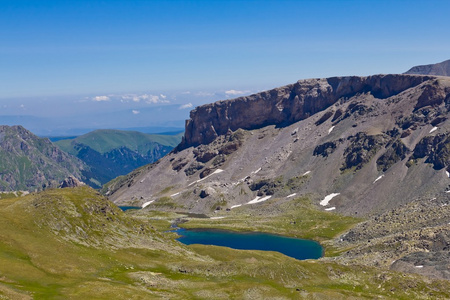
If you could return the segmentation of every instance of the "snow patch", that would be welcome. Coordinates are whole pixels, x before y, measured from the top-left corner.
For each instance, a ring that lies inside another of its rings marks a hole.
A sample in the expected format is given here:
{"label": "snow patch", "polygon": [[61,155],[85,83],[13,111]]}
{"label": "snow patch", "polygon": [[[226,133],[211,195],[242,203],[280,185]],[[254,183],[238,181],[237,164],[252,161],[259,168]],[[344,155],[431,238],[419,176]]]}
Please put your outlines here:
{"label": "snow patch", "polygon": [[325,211],[331,211],[336,209],[336,207],[329,207],[331,208],[326,208]]}
{"label": "snow patch", "polygon": [[147,202],[146,201],[143,205],[142,203],[142,208],[145,208],[146,207],[155,201],[156,200],[152,200]]}
{"label": "snow patch", "polygon": [[220,217],[212,217],[210,218],[211,220],[216,219],[221,219],[226,218],[222,216]]}
{"label": "snow patch", "polygon": [[261,197],[257,196],[256,198],[248,202],[247,204],[253,204],[265,201],[271,198],[272,196]]}
{"label": "snow patch", "polygon": [[171,195],[171,197],[172,197],[176,196],[180,194],[180,192],[178,192],[176,193]]}
{"label": "snow patch", "polygon": [[301,176],[303,176],[307,175],[311,173],[311,171],[307,171]]}
{"label": "snow patch", "polygon": [[239,205],[234,205],[229,208],[231,209],[236,208],[242,206],[242,204],[237,204]]}
{"label": "snow patch", "polygon": [[336,126],[331,126],[333,127],[329,128],[328,133],[329,134],[332,132],[335,127]]}
{"label": "snow patch", "polygon": [[418,265],[416,266],[414,267],[416,268],[423,268],[423,265]]}
{"label": "snow patch", "polygon": [[203,178],[193,182],[188,185],[188,187],[194,184],[202,181],[206,179],[215,174],[217,174],[222,172],[225,170],[219,169],[215,170],[214,172]]}
{"label": "snow patch", "polygon": [[294,193],[289,195],[285,198],[289,198],[297,195],[296,194],[296,193]]}
{"label": "snow patch", "polygon": [[251,172],[251,174],[256,174],[260,171],[261,171],[262,168],[261,167],[255,171]]}
{"label": "snow patch", "polygon": [[446,173],[447,177],[450,177],[450,174],[447,170]]}
{"label": "snow patch", "polygon": [[[215,170],[212,174],[209,175],[217,174],[222,172],[225,170],[220,169]],[[209,176],[205,177],[206,178]]]}
{"label": "snow patch", "polygon": [[434,127],[428,132],[431,133],[437,130],[438,128],[439,127]]}
{"label": "snow patch", "polygon": [[384,177],[384,173],[383,175],[381,175],[377,178],[375,179],[373,183],[375,183]]}
{"label": "snow patch", "polygon": [[327,206],[329,202],[330,201],[335,197],[341,194],[339,193],[334,193],[327,195],[321,202],[320,200],[320,205],[325,206]]}

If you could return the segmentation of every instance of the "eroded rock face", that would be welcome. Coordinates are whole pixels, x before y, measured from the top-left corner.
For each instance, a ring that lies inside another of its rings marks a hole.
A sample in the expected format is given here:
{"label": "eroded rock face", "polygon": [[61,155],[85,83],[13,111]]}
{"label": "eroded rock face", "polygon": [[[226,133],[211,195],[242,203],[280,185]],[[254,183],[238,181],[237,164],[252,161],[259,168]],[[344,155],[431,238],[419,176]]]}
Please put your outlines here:
{"label": "eroded rock face", "polygon": [[[255,129],[269,125],[286,126],[309,117],[314,114],[327,108],[340,100],[344,100],[355,95],[370,92],[374,97],[382,99],[390,97],[432,78],[427,76],[397,75],[375,75],[366,77],[336,77],[324,79],[314,79],[302,80],[293,84],[256,94],[231,100],[218,102],[197,107],[190,113],[190,119],[186,121],[186,130],[184,139],[178,147],[178,150],[209,143],[219,136],[225,134],[230,130],[234,131],[238,129]],[[444,101],[435,94],[445,95],[445,92],[439,93],[426,89],[418,107]]]}
{"label": "eroded rock face", "polygon": [[72,176],[69,176],[61,182],[60,187],[61,188],[66,188],[71,187],[69,188],[77,187],[85,185],[85,184],[76,178]]}
{"label": "eroded rock face", "polygon": [[450,164],[450,134],[448,133],[432,136],[428,136],[423,138],[417,145],[414,150],[412,158],[415,159],[427,157],[426,163],[432,163],[435,169],[449,168]]}

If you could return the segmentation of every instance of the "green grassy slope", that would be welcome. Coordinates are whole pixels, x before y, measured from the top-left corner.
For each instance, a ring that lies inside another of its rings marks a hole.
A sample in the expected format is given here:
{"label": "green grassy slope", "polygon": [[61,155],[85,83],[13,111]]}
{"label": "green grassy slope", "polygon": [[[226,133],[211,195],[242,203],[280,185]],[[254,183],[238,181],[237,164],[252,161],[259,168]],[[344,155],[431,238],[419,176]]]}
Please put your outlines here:
{"label": "green grassy slope", "polygon": [[[165,231],[173,215],[144,211],[124,213],[92,189],[83,187],[73,189],[51,190],[22,197],[0,199],[0,299],[11,299],[243,299],[374,299],[444,299],[450,297],[450,285],[448,281],[430,280],[416,275],[402,274],[374,268],[354,265],[345,266],[332,261],[322,260],[299,261],[274,252],[232,250],[228,248],[198,245],[184,246],[174,240],[176,234]],[[316,226],[311,224],[300,227]]]}
{"label": "green grassy slope", "polygon": [[181,140],[183,133],[175,135],[170,135],[148,134],[135,131],[127,131],[106,129],[104,130],[96,130],[73,139],[68,139],[55,142],[55,144],[65,151],[76,155],[76,151],[73,147],[74,144],[82,144],[88,146],[92,149],[102,154],[106,153],[118,148],[125,147],[143,154],[145,154],[154,149],[156,143],[163,146],[176,147]]}

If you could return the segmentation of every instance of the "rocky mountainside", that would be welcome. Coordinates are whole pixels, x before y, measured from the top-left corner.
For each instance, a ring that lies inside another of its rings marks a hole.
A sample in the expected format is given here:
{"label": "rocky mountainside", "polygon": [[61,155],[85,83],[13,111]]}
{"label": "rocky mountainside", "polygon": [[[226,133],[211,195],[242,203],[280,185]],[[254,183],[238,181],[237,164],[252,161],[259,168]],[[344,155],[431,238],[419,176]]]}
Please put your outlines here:
{"label": "rocky mountainside", "polygon": [[182,134],[170,135],[147,134],[134,131],[108,130],[97,130],[75,138],[56,141],[55,144],[65,151],[77,157],[87,164],[91,170],[92,177],[90,181],[90,185],[98,188],[103,184],[118,176],[126,174],[137,168],[155,161],[167,154],[180,142]]}
{"label": "rocky mountainside", "polygon": [[72,177],[81,180],[85,179],[85,174],[89,172],[89,168],[81,161],[62,151],[45,138],[39,138],[21,126],[0,126],[0,191],[7,191],[21,190],[30,191],[40,190],[51,187],[57,187],[65,178]]}
{"label": "rocky mountainside", "polygon": [[[185,137],[177,149],[153,164],[142,167],[105,185],[103,191],[114,203],[146,207],[145,211],[169,211],[207,214],[210,218],[203,221],[188,221],[202,228],[207,227],[285,233],[295,230],[302,238],[319,228],[332,232],[336,239],[323,241],[327,246],[337,250],[339,256],[323,259],[345,265],[361,265],[387,270],[421,274],[433,278],[448,279],[450,240],[448,233],[450,221],[448,215],[450,184],[450,78],[418,75],[377,75],[366,77],[342,77],[302,80],[294,84],[246,97],[204,105],[193,110],[187,123]],[[358,217],[361,223],[348,231],[336,223],[332,226],[326,216]],[[307,208],[301,201],[312,206]]]}
{"label": "rocky mountainside", "polygon": [[412,68],[403,74],[429,75],[444,76],[450,76],[450,60],[447,60],[440,63],[425,65],[416,66]]}
{"label": "rocky mountainside", "polygon": [[432,196],[446,190],[450,183],[448,176],[450,160],[448,139],[449,133],[448,111],[450,103],[450,80],[442,77],[401,75],[377,75],[366,77],[341,77],[305,80],[286,86],[247,97],[213,103],[196,108],[187,122],[185,136],[177,151],[168,155],[155,164],[140,169],[110,183],[105,190],[113,202],[134,205],[152,201],[152,206],[165,201],[181,210],[204,213],[220,208],[224,210],[268,199],[275,201],[289,201],[289,195],[308,195],[318,207],[348,215],[368,215],[385,211],[409,202],[420,196]]}

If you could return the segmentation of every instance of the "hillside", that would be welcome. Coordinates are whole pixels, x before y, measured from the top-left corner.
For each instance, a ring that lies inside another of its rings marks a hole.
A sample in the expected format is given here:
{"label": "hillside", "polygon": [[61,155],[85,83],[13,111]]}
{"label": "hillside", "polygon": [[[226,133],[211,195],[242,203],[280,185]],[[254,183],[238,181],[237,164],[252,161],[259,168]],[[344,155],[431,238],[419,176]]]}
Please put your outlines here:
{"label": "hillside", "polygon": [[45,138],[39,138],[21,126],[0,126],[0,191],[7,191],[22,190],[29,191],[40,190],[50,187],[57,187],[61,181],[70,176],[73,176],[81,180],[85,180],[85,175],[90,170],[83,162],[73,157],[62,151]]}
{"label": "hillside", "polygon": [[447,60],[440,63],[424,65],[416,66],[411,68],[411,69],[404,73],[405,74],[427,75],[448,76],[450,76],[450,60]]}
{"label": "hillside", "polygon": [[154,162],[168,153],[180,142],[182,133],[175,135],[165,135],[149,134],[133,131],[109,130],[97,130],[75,138],[56,141],[55,144],[65,151],[77,157],[86,163],[92,169],[92,176],[97,182],[96,187],[118,176],[126,174],[133,170],[146,164]]}
{"label": "hillside", "polygon": [[[21,197],[0,197],[0,273],[0,298],[5,299],[272,299],[318,298],[323,299],[374,298],[393,299],[403,298],[426,299],[442,299],[450,297],[448,282],[395,272],[357,265],[344,265],[328,259],[319,260],[299,261],[275,252],[259,251],[242,251],[221,247],[197,245],[185,246],[175,240],[176,234],[167,231],[171,220],[178,215],[140,211],[133,214],[125,213],[95,191],[87,187],[49,190]],[[301,204],[302,210],[310,210]],[[309,227],[317,224],[304,224]]]}
{"label": "hillside", "polygon": [[[186,211],[210,214],[218,205],[224,210],[237,205],[243,205],[255,199],[269,197],[274,201],[289,201],[288,194],[308,195],[317,206],[347,215],[370,215],[398,207],[420,196],[433,196],[446,191],[450,181],[446,172],[450,171],[447,144],[449,124],[448,114],[450,79],[427,76],[395,75],[376,75],[367,77],[345,77],[308,80],[251,96],[200,106],[191,112],[191,119],[187,121],[185,136],[177,151],[161,159],[158,164],[139,169],[127,176],[112,182],[107,188],[110,199],[116,203],[136,205],[151,201],[154,206],[163,196]],[[327,196],[331,199],[326,205],[319,205]]]}

